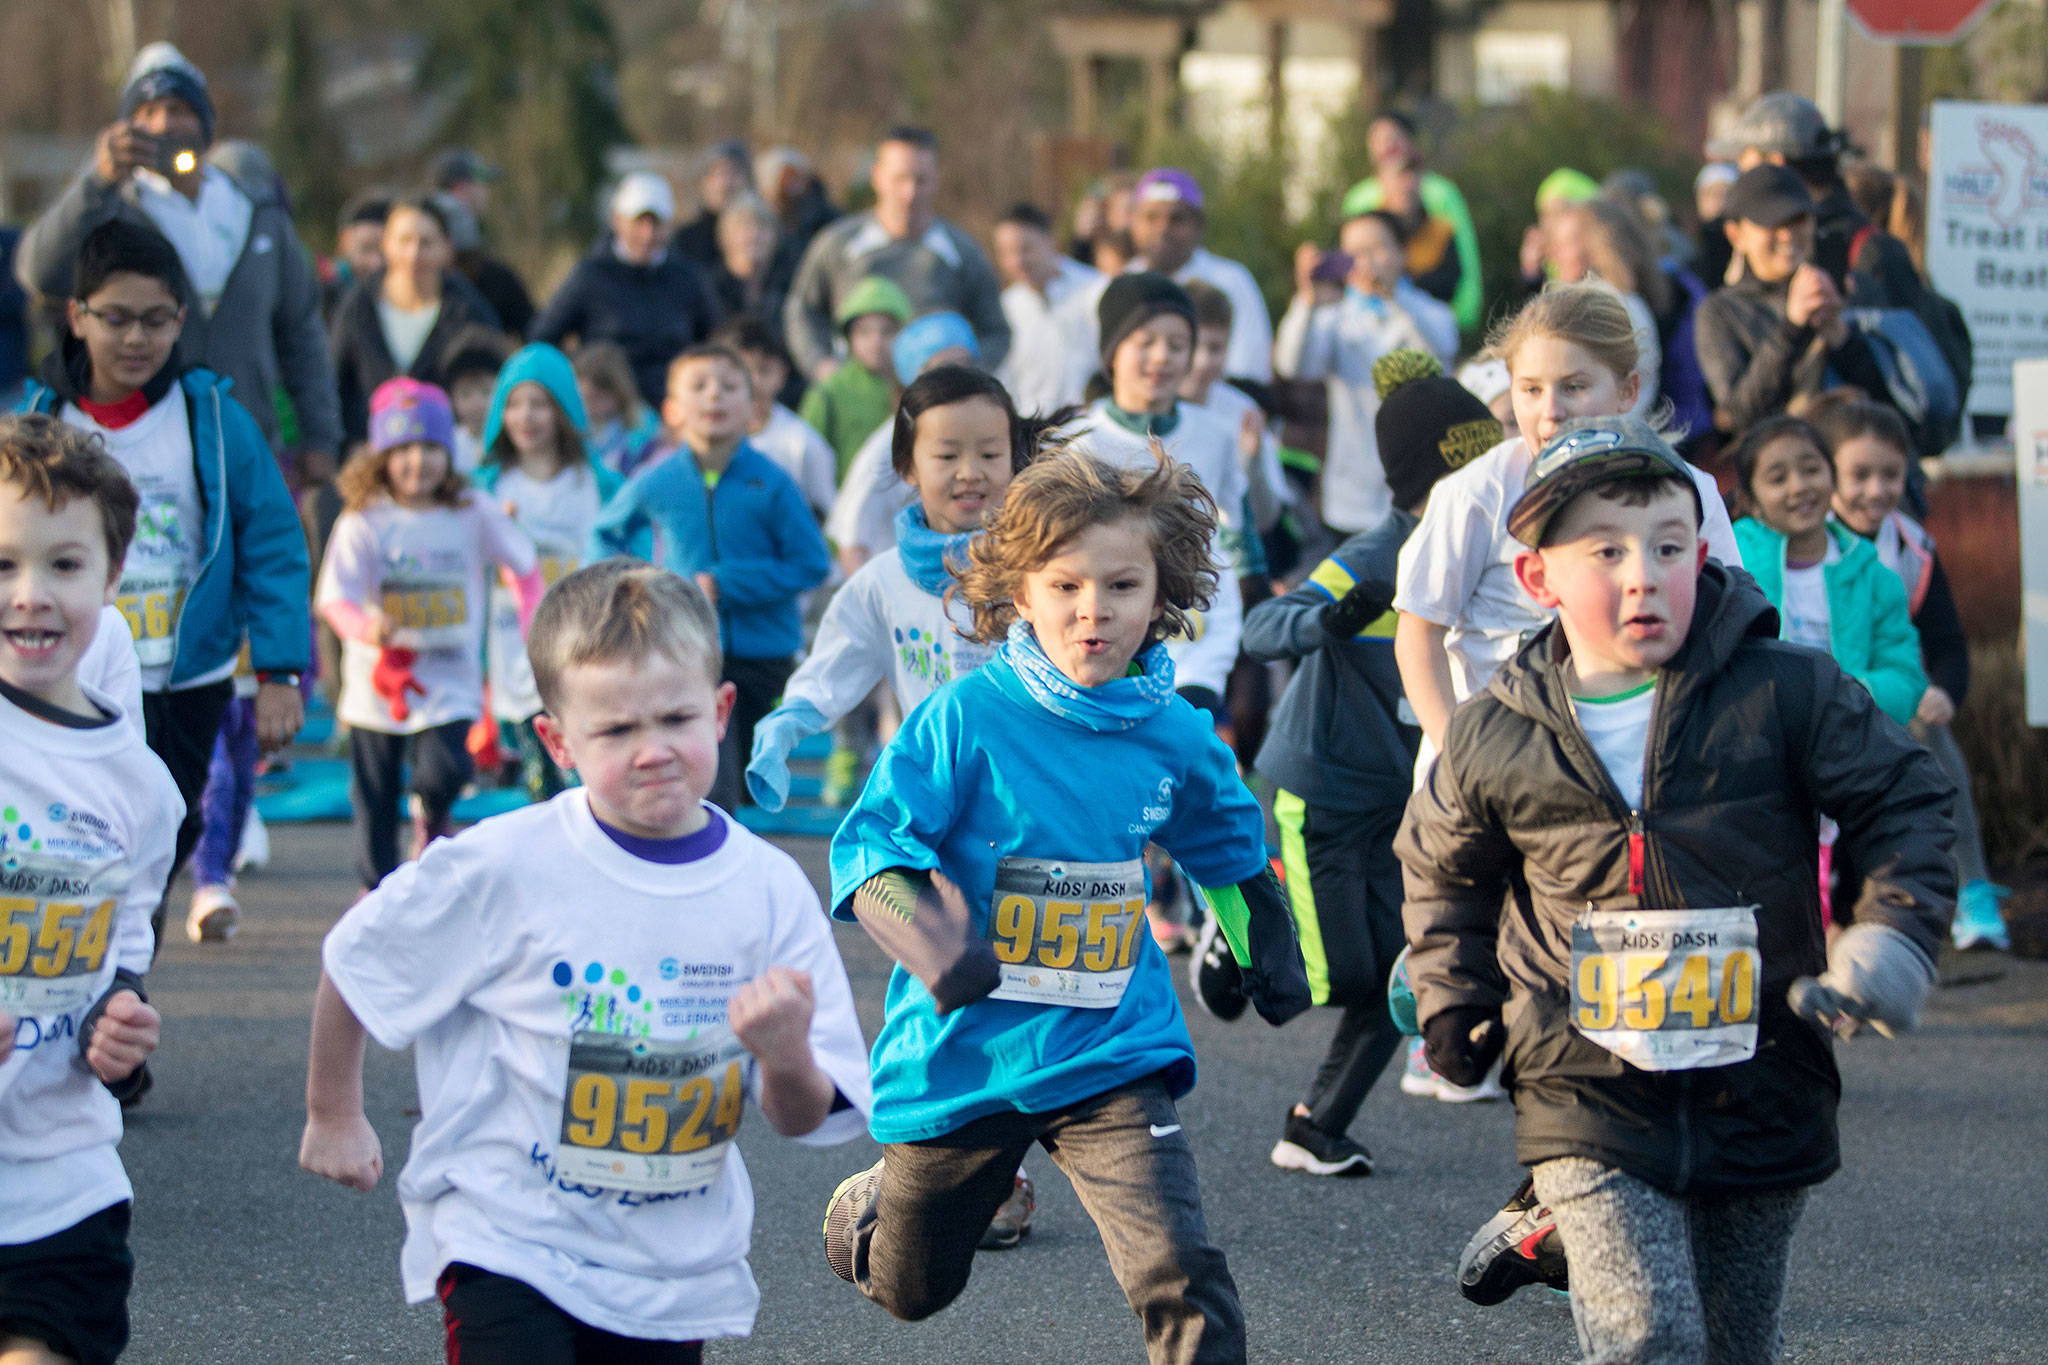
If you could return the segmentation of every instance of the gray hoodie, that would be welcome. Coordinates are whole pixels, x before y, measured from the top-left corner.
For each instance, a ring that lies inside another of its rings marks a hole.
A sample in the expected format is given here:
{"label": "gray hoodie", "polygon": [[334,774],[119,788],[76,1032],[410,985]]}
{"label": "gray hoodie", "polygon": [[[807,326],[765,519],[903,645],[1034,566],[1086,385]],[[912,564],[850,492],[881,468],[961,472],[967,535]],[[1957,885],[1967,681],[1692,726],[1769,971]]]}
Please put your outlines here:
{"label": "gray hoodie", "polygon": [[[235,183],[252,202],[253,212],[245,244],[210,318],[191,299],[174,364],[179,370],[200,364],[228,377],[275,452],[282,448],[274,394],[281,384],[297,411],[303,447],[339,453],[342,433],[334,373],[320,311],[320,285],[287,210],[271,185],[236,179]],[[76,254],[87,232],[117,215],[144,226],[155,226],[139,204],[133,179],[110,185],[90,162],[27,231],[16,250],[15,271],[23,286],[53,303],[70,297]]]}

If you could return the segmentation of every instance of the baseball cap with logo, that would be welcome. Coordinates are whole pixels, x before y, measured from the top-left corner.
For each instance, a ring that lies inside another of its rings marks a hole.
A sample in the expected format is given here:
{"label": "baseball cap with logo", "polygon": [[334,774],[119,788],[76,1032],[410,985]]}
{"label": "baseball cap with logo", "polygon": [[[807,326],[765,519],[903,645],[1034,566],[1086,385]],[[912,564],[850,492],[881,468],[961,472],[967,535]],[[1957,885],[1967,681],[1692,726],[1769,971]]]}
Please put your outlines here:
{"label": "baseball cap with logo", "polygon": [[1197,211],[1204,210],[1205,200],[1200,187],[1190,174],[1177,168],[1159,167],[1145,172],[1134,186],[1131,203],[1135,206],[1151,203],[1181,203]]}
{"label": "baseball cap with logo", "polygon": [[1692,493],[1698,520],[1704,521],[1704,507],[1689,465],[1649,423],[1635,416],[1583,417],[1567,421],[1534,461],[1522,495],[1508,512],[1507,527],[1513,538],[1532,548],[1540,547],[1547,524],[1577,496],[1598,485],[1623,478],[1664,477],[1681,480]]}

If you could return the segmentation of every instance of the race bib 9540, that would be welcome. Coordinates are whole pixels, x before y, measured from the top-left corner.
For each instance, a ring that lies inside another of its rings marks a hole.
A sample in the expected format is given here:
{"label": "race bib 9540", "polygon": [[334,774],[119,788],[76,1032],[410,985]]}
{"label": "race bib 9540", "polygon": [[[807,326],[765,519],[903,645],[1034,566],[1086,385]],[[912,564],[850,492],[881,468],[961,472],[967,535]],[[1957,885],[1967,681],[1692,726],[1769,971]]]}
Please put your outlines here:
{"label": "race bib 9540", "polygon": [[1703,910],[1587,912],[1572,927],[1571,1021],[1582,1035],[1639,1068],[1656,1072],[1728,1065],[1746,1060],[1755,1053],[1761,966],[1754,906]]}

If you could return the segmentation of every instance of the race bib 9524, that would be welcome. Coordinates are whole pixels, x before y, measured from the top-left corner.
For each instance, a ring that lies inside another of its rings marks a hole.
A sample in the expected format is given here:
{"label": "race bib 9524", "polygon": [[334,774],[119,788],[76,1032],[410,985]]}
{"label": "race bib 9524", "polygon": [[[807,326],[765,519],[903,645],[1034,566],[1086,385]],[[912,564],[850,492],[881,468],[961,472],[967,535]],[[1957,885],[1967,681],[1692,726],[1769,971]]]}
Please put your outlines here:
{"label": "race bib 9524", "polygon": [[646,1194],[674,1193],[704,1186],[717,1176],[740,1125],[745,1094],[745,1049],[724,1030],[690,1040],[670,1041],[581,1030],[571,1040],[556,1164],[560,1178],[576,1183]]}

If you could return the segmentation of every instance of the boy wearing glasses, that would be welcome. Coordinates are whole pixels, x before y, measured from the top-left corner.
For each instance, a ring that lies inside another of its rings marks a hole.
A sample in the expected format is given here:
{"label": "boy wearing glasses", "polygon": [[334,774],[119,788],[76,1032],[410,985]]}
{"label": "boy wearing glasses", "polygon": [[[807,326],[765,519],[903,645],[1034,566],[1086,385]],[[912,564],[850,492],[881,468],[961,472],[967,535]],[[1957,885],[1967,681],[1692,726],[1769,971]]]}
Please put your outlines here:
{"label": "boy wearing glasses", "polygon": [[[185,280],[178,254],[154,228],[115,218],[89,231],[79,248],[66,335],[25,398],[22,410],[52,414],[100,439],[141,495],[136,533],[122,564],[115,603],[130,626],[142,678],[144,728],[149,746],[169,769],[188,812],[178,830],[172,878],[196,844],[201,824],[201,794],[245,637],[258,685],[254,706],[259,740],[269,750],[292,739],[303,720],[299,676],[309,663],[309,560],[299,517],[265,438],[224,377],[200,366],[181,371],[170,362],[184,319]],[[223,938],[233,931],[231,904],[205,924],[187,924],[191,938]],[[162,907],[153,926],[161,937]]]}

